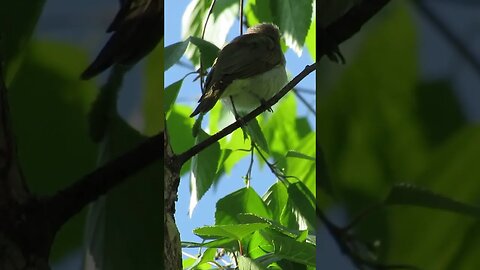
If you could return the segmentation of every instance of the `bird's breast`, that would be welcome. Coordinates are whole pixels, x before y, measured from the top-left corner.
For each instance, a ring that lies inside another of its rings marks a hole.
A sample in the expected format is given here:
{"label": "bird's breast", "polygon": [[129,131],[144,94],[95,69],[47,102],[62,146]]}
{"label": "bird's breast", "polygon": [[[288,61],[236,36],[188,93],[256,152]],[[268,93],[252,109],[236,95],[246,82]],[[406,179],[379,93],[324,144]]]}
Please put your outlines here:
{"label": "bird's breast", "polygon": [[221,97],[223,103],[232,111],[232,107],[230,97],[232,97],[236,111],[239,112],[249,112],[257,107],[261,105],[262,100],[267,100],[280,91],[287,82],[287,76],[285,68],[282,64],[277,66],[266,72],[244,79],[238,79],[233,81],[225,90]]}

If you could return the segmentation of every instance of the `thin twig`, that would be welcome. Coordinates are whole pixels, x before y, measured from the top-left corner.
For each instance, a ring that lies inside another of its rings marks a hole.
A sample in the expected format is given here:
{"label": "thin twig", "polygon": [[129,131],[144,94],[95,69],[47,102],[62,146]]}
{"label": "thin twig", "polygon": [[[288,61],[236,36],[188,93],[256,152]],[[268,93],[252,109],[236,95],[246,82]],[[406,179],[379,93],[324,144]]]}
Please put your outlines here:
{"label": "thin twig", "polygon": [[[203,27],[202,34],[201,38],[204,39],[204,34],[205,36],[206,29],[208,22],[209,19],[213,11],[214,5],[215,7],[216,0],[213,0],[209,8],[209,9],[205,23]],[[200,69],[199,73],[200,79],[200,89],[202,89],[202,94],[204,91],[204,84],[203,73],[204,75],[203,68],[203,64],[200,56]]]}
{"label": "thin twig", "polygon": [[239,31],[240,35],[243,35],[243,8],[244,4],[243,0],[240,0],[239,13],[240,20],[239,29],[240,27]]}

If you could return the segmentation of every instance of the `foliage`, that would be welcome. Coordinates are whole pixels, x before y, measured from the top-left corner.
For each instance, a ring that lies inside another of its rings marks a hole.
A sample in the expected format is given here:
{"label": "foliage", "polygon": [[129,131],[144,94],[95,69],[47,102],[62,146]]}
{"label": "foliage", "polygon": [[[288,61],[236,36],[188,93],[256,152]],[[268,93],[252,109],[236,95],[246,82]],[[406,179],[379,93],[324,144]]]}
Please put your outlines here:
{"label": "foliage", "polygon": [[[261,161],[261,155],[268,155],[288,178],[275,181],[276,175],[271,173],[272,184],[264,196],[260,196],[253,188],[249,187],[246,178],[246,186],[218,200],[215,211],[215,224],[195,229],[194,233],[205,239],[202,243],[189,242],[182,238],[185,248],[204,247],[197,258],[185,258],[183,268],[194,269],[209,269],[233,264],[242,269],[265,269],[269,268],[294,269],[288,266],[298,266],[300,270],[315,266],[315,137],[315,132],[307,123],[306,119],[295,114],[297,104],[293,95],[288,95],[275,106],[273,114],[259,117],[249,134],[255,134],[254,138],[262,152],[255,156]],[[202,32],[212,1],[196,0],[191,2],[185,11],[182,23],[184,40],[165,46],[166,55],[165,64],[167,68],[177,63],[185,55],[195,66],[201,57],[204,70],[210,67],[220,47],[224,45],[227,34],[234,21],[238,19],[238,1],[216,1],[212,14],[207,25],[204,40],[200,39]],[[250,140],[245,141],[242,130],[236,130],[226,138],[220,140],[193,158],[190,164],[181,169],[183,173],[190,172],[190,215],[206,192],[226,174],[231,172],[241,159],[250,158],[249,152],[241,149],[250,149]],[[245,1],[245,13],[247,25],[253,25],[261,21],[270,21],[277,24],[286,39],[286,45],[299,54],[305,45],[310,53],[315,50],[315,40],[311,37],[315,31],[315,26],[312,22],[314,1],[301,1],[303,5],[289,9],[293,2],[285,0],[277,7],[277,1],[267,1],[267,5],[261,1]],[[167,124],[174,153],[184,152],[194,144],[202,141],[208,136],[220,130],[225,124],[232,120],[232,116],[218,102],[208,115],[208,124],[203,125],[199,135],[196,139],[190,134],[194,124],[189,115],[193,109],[174,102],[182,88],[183,79],[165,87]],[[268,18],[263,17],[266,12],[270,14]],[[295,16],[303,20],[294,20]],[[215,32],[215,38],[210,34]]]}
{"label": "foliage", "polygon": [[397,3],[376,19],[365,31],[355,57],[349,58],[349,64],[342,70],[332,88],[320,94],[319,105],[320,143],[323,148],[332,190],[322,189],[320,209],[326,209],[334,204],[343,206],[346,211],[355,221],[348,232],[353,233],[359,255],[376,261],[408,264],[423,269],[468,269],[479,262],[474,253],[480,249],[478,222],[479,212],[478,201],[480,172],[476,164],[479,159],[479,125],[467,123],[451,86],[447,81],[422,81],[419,75],[419,64],[417,58],[417,32],[408,9],[403,4]]}

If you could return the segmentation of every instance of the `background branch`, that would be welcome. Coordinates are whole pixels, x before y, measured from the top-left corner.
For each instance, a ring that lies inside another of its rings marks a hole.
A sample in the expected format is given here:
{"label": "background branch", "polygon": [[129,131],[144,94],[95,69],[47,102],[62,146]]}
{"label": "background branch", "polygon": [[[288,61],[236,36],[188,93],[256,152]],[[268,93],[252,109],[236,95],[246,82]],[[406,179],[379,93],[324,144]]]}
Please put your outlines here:
{"label": "background branch", "polygon": [[73,184],[60,191],[52,197],[46,199],[46,204],[52,219],[56,221],[56,225],[61,225],[67,221],[89,203],[95,201],[99,196],[103,195],[111,189],[121,183],[130,176],[144,168],[155,161],[163,159],[164,153],[163,147],[164,133],[162,133],[150,138],[130,151],[106,164],[80,179]]}

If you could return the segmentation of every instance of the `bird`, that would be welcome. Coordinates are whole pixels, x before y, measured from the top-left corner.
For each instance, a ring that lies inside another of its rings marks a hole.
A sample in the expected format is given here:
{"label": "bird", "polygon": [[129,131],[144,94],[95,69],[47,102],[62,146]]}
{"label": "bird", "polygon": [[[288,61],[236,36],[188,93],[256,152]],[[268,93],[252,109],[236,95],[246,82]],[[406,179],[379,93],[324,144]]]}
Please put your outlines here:
{"label": "bird", "polygon": [[189,117],[193,117],[199,114],[204,114],[211,110],[219,99],[233,112],[235,116],[247,113],[259,106],[266,100],[270,98],[278,92],[287,82],[287,75],[285,67],[286,61],[281,48],[280,39],[280,32],[277,26],[271,23],[261,23],[247,29],[246,33],[235,38],[220,50],[216,59],[206,78],[204,91],[198,102],[199,104]]}
{"label": "bird", "polygon": [[128,67],[133,65],[155,48],[164,35],[164,14],[163,12],[164,0],[123,0],[121,3],[121,8],[108,28],[106,33],[113,33],[112,35],[93,62],[85,70],[80,76],[82,80],[87,80],[99,74],[113,65],[117,64]]}

